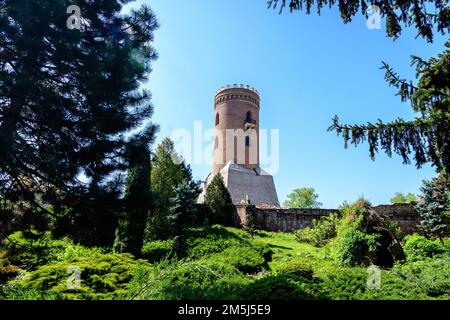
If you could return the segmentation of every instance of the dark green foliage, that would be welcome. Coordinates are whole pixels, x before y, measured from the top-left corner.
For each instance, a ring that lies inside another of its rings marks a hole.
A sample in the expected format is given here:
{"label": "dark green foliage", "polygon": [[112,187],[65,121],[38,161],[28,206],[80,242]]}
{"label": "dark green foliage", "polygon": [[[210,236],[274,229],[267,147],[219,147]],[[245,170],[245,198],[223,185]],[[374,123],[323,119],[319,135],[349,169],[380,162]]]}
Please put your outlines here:
{"label": "dark green foliage", "polygon": [[[151,138],[156,128],[148,121],[152,113],[149,92],[140,89],[141,83],[146,81],[156,54],[152,46],[154,31],[158,26],[155,16],[148,7],[143,6],[136,11],[121,12],[122,7],[117,1],[97,0],[60,1],[48,0],[31,0],[27,1],[3,0],[1,4],[2,12],[0,16],[0,139],[0,197],[15,202],[20,201],[27,204],[25,211],[27,217],[53,217],[64,212],[69,215],[63,225],[79,235],[79,239],[90,244],[111,245],[114,236],[115,216],[121,206],[118,199],[123,188],[123,181],[119,173],[128,167],[126,151],[129,142],[125,137],[125,133],[137,128],[145,122],[148,127],[140,133]],[[68,19],[67,8],[75,3],[81,10],[82,30],[70,30],[66,23]],[[79,179],[82,173],[87,179]],[[31,218],[29,224],[36,226]]]}
{"label": "dark green foliage", "polygon": [[382,299],[405,300],[428,300],[435,299],[450,300],[450,284],[449,280],[450,274],[450,259],[447,255],[446,257],[427,259],[396,266],[389,272],[383,271],[381,277],[381,286],[379,290],[367,290],[362,298],[365,299]]}
{"label": "dark green foliage", "polygon": [[245,215],[244,229],[249,232],[253,239],[253,237],[257,227],[257,219],[256,206],[250,203],[250,200],[242,202],[242,203],[245,209],[245,212],[246,216]]}
{"label": "dark green foliage", "polygon": [[244,285],[248,284],[251,280],[244,276],[235,268],[226,264],[216,262],[202,261],[181,262],[174,260],[169,261],[164,261],[155,267],[155,271],[140,279],[140,284],[133,285],[142,290],[133,290],[129,295],[134,295],[136,299],[180,300],[188,299],[193,300],[218,299],[241,299],[240,290]]}
{"label": "dark green foliage", "polygon": [[290,261],[280,265],[276,270],[278,274],[292,274],[298,276],[303,277],[307,279],[312,279],[314,274],[312,268],[310,264],[302,260],[293,260],[295,261]]}
{"label": "dark green foliage", "polygon": [[150,211],[152,198],[149,175],[151,170],[150,165],[150,152],[147,145],[147,141],[142,141],[136,140],[133,145],[133,148],[129,151],[132,158],[130,161],[131,167],[128,172],[126,191],[125,197],[126,203],[125,212],[119,222],[114,245],[115,252],[129,252],[136,256],[140,255],[143,243],[145,229],[149,211]]}
{"label": "dark green foliage", "polygon": [[[5,288],[5,296],[9,299],[44,299],[50,295],[54,299],[112,299],[121,298],[127,294],[134,271],[141,265],[149,269],[150,267],[146,262],[133,259],[133,256],[129,254],[95,254],[88,257],[73,260],[54,263],[43,266],[32,272],[23,280],[11,283],[9,287]],[[81,272],[81,287],[78,289],[67,287],[68,271],[72,266],[76,266]]]}
{"label": "dark green foliage", "polygon": [[191,226],[197,219],[197,215],[196,200],[201,191],[199,182],[193,181],[190,166],[186,166],[183,162],[182,166],[185,178],[185,181],[180,185],[175,188],[174,193],[175,193],[174,197],[170,199],[170,205],[168,218],[171,228],[171,234],[175,236],[173,249],[178,258],[182,258],[186,256],[187,247],[186,240],[186,229]]}
{"label": "dark green foliage", "polygon": [[304,241],[312,244],[315,246],[321,246],[327,243],[336,236],[336,228],[340,217],[336,214],[330,214],[328,216],[313,220],[313,228],[306,228],[298,230],[295,235],[300,241]]}
{"label": "dark green foliage", "polygon": [[407,261],[414,261],[423,260],[427,258],[430,258],[437,254],[443,253],[445,249],[441,245],[422,236],[416,234],[412,235],[409,235],[404,238],[405,243],[403,247],[406,253]]}
{"label": "dark green foliage", "polygon": [[157,240],[145,242],[142,250],[142,255],[141,253],[142,258],[147,260],[151,263],[158,262],[166,258],[174,258],[173,250],[174,252],[174,238],[169,240]]}
{"label": "dark green foliage", "polygon": [[405,164],[410,163],[410,155],[414,156],[415,164],[419,168],[428,161],[439,170],[445,169],[450,172],[450,122],[450,109],[448,109],[450,93],[450,42],[446,42],[446,51],[438,56],[438,58],[430,58],[429,61],[424,61],[418,57],[412,57],[412,61],[416,66],[416,75],[419,80],[417,86],[406,80],[400,78],[387,64],[383,62],[383,67],[386,71],[386,79],[390,85],[395,86],[402,101],[410,101],[413,110],[417,115],[416,119],[409,121],[398,119],[389,123],[383,123],[380,119],[376,124],[370,123],[366,125],[346,125],[340,124],[337,115],[328,131],[335,131],[344,138],[346,149],[349,141],[356,146],[366,141],[369,143],[370,158],[374,159],[376,153],[381,150],[391,157],[393,151],[402,157]]}
{"label": "dark green foliage", "polygon": [[183,258],[186,254],[186,238],[185,234],[188,227],[192,226],[197,219],[197,215],[196,200],[201,192],[200,183],[192,180],[192,176],[190,166],[185,166],[183,162],[183,167],[185,179],[183,183],[176,187],[174,191],[175,195],[170,200],[169,214],[168,219],[172,227],[172,234],[176,236],[174,246],[175,252],[179,258]]}
{"label": "dark green foliage", "polygon": [[40,266],[53,262],[60,261],[69,261],[77,258],[106,252],[106,249],[94,248],[86,248],[82,246],[73,244],[73,242],[67,238],[59,240],[53,239],[50,232],[41,233],[36,231],[26,232],[17,232],[8,236],[8,238],[3,241],[2,246],[7,252],[7,256],[10,263],[14,265],[19,266],[28,270],[34,270]]}
{"label": "dark green foliage", "polygon": [[361,299],[362,294],[367,290],[367,283],[366,285],[367,274],[365,268],[350,268],[340,267],[331,271],[321,278],[322,282],[321,286],[328,299],[339,300]]}
{"label": "dark green foliage", "polygon": [[423,230],[428,237],[442,239],[446,229],[446,224],[444,221],[444,214],[450,207],[450,199],[448,195],[450,191],[449,178],[447,174],[442,174],[431,181],[423,181],[423,185],[421,188],[421,202],[416,207],[417,210],[420,216],[420,223],[419,227]]}
{"label": "dark green foliage", "polygon": [[214,261],[218,261],[235,267],[241,272],[245,274],[254,274],[260,272],[266,266],[267,262],[261,249],[256,246],[247,245],[242,247],[231,247],[226,249],[222,252],[211,256],[210,259]]}
{"label": "dark green foliage", "polygon": [[166,137],[158,146],[152,161],[151,183],[155,198],[155,204],[148,222],[146,233],[147,239],[166,239],[183,233],[183,228],[196,220],[196,213],[195,202],[200,192],[199,182],[193,180],[191,169],[189,165],[176,153],[173,141]]}
{"label": "dark green foliage", "polygon": [[322,299],[326,297],[321,292],[320,284],[312,279],[290,274],[281,274],[283,275],[267,276],[257,280],[247,286],[242,293],[242,298],[246,300],[303,300]]}
{"label": "dark green foliage", "polygon": [[225,185],[221,174],[216,174],[208,186],[206,190],[205,199],[205,205],[208,207],[210,215],[208,218],[210,224],[220,224],[228,226],[233,224],[234,207],[232,201],[231,196],[228,190]]}
{"label": "dark green foliage", "polygon": [[320,15],[322,7],[331,7],[338,4],[342,20],[346,23],[350,22],[356,14],[360,11],[362,15],[367,15],[366,11],[369,5],[376,5],[379,7],[381,16],[386,18],[386,31],[388,36],[396,39],[402,32],[402,24],[407,27],[412,25],[418,30],[418,36],[425,38],[428,42],[432,42],[434,29],[443,34],[449,33],[450,27],[450,9],[446,1],[436,0],[411,0],[407,1],[401,0],[386,1],[362,0],[348,1],[344,2],[336,0],[266,0],[269,7],[276,7],[280,2],[280,13],[287,4],[291,12],[297,10],[305,10],[308,15],[315,6],[318,13]]}

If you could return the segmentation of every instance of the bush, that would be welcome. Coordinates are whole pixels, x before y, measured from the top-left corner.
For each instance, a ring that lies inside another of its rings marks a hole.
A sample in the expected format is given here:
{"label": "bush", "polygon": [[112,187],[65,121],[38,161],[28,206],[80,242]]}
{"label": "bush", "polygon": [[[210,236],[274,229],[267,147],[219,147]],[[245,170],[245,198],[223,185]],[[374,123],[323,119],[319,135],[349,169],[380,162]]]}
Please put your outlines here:
{"label": "bush", "polygon": [[214,254],[222,252],[228,248],[233,247],[252,246],[251,240],[249,236],[243,232],[238,235],[219,225],[214,225],[214,226],[207,228],[192,229],[187,232],[188,257],[192,259],[199,259]]}
{"label": "bush", "polygon": [[411,262],[401,265],[399,264],[389,271],[382,271],[381,286],[379,290],[366,291],[363,297],[365,299],[389,299],[404,300],[435,299],[450,300],[450,283],[448,280],[450,277],[450,256],[426,258],[424,260]]}
{"label": "bush", "polygon": [[321,279],[321,286],[327,299],[338,300],[361,299],[361,297],[367,288],[366,279],[367,281],[367,274],[365,269],[356,267],[354,268],[345,268],[339,267],[325,274]]}
{"label": "bush", "polygon": [[325,298],[318,282],[302,277],[297,276],[290,274],[283,274],[279,275],[271,275],[256,280],[248,285],[242,290],[241,297],[246,300],[291,300],[318,299]]}
{"label": "bush", "polygon": [[428,257],[432,257],[437,254],[444,252],[444,248],[440,245],[434,241],[429,240],[422,236],[416,234],[412,235],[405,236],[405,243],[403,247],[407,257],[407,261],[415,261],[422,260]]}
{"label": "bush", "polygon": [[144,273],[138,270],[132,282],[132,288],[127,295],[140,299],[175,300],[193,300],[216,299],[227,300],[240,298],[240,289],[252,281],[243,275],[235,268],[229,264],[202,260],[189,262],[173,260],[166,260],[155,266],[155,271]]}
{"label": "bush", "polygon": [[[135,260],[131,254],[97,254],[86,258],[80,258],[70,262],[58,262],[39,267],[37,270],[30,272],[22,279],[13,280],[11,284],[6,288],[4,294],[7,299],[50,299],[110,299],[121,298],[127,294],[133,274],[137,267],[142,266],[150,270],[150,265],[142,260]],[[81,272],[81,285],[79,289],[71,289],[68,285],[68,280],[71,273],[70,271],[75,265]]]}
{"label": "bush", "polygon": [[210,183],[207,188],[205,194],[205,204],[208,209],[210,214],[208,218],[210,224],[219,224],[229,226],[233,224],[234,207],[232,201],[231,195],[225,185],[222,177],[220,173],[215,175]]}
{"label": "bush", "polygon": [[294,260],[282,264],[277,267],[276,270],[278,274],[289,274],[302,277],[308,279],[312,280],[314,274],[312,268],[310,264],[303,260]]}
{"label": "bush", "polygon": [[330,214],[329,216],[323,217],[319,220],[313,219],[313,228],[307,228],[296,231],[296,237],[301,241],[313,244],[315,246],[323,246],[336,236],[336,227],[338,223],[339,219],[338,214]]}
{"label": "bush", "polygon": [[335,243],[333,250],[333,256],[336,262],[340,265],[365,265],[371,262],[370,258],[371,252],[375,251],[378,245],[378,236],[374,234],[370,235],[353,228],[349,228],[344,230]]}
{"label": "bush", "polygon": [[174,242],[173,238],[168,240],[157,240],[144,243],[142,250],[142,258],[146,259],[151,263],[158,262],[166,258],[173,258],[173,250]]}
{"label": "bush", "polygon": [[346,204],[340,209],[343,215],[337,226],[337,235],[332,244],[332,254],[336,264],[349,266],[369,264],[374,256],[376,250],[379,245],[378,241],[379,235],[377,234],[369,234],[360,230],[363,219],[364,210],[359,203],[364,201],[360,199],[357,203],[351,205]]}
{"label": "bush", "polygon": [[10,263],[19,266],[23,266],[28,270],[34,270],[38,267],[51,262],[60,261],[70,261],[80,257],[88,256],[93,254],[106,252],[106,249],[96,248],[87,248],[80,245],[75,245],[70,239],[66,238],[59,240],[54,240],[49,232],[40,232],[32,231],[28,233],[18,232],[11,234],[8,238],[3,241],[3,246],[7,251],[7,255]]}
{"label": "bush", "polygon": [[252,247],[248,246],[242,247],[232,247],[228,248],[221,253],[215,255],[211,257],[211,261],[218,261],[236,267],[240,271],[247,274],[251,274],[256,273],[262,270],[266,263],[263,252],[257,248]]}

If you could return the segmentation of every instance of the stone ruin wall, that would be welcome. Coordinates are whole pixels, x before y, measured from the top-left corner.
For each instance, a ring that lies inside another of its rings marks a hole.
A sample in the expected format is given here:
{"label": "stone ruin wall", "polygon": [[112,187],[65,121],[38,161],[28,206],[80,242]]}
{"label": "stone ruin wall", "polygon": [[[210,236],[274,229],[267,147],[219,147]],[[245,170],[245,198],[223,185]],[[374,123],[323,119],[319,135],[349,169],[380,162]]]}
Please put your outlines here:
{"label": "stone ruin wall", "polygon": [[[275,231],[292,232],[299,229],[312,226],[312,221],[321,217],[326,216],[334,212],[338,212],[338,209],[304,209],[256,208],[256,219],[257,229],[269,231]],[[387,217],[396,222],[403,234],[409,234],[420,231],[417,226],[419,223],[419,216],[413,204],[395,204],[393,205],[379,205],[372,208],[384,217]],[[244,206],[236,206],[236,226],[242,226],[245,222],[246,213]]]}

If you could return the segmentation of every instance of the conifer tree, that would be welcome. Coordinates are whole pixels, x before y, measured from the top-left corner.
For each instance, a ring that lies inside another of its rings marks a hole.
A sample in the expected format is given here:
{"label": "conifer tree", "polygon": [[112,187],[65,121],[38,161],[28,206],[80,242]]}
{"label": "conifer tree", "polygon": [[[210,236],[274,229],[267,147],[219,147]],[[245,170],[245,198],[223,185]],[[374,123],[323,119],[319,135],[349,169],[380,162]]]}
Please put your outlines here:
{"label": "conifer tree", "polygon": [[428,237],[440,239],[441,241],[447,227],[444,219],[444,215],[450,208],[450,201],[449,197],[450,187],[450,177],[444,173],[442,173],[438,176],[430,181],[424,180],[421,190],[421,198],[416,208],[420,216],[420,223],[419,227],[423,230]]}
{"label": "conifer tree", "polygon": [[217,173],[213,178],[209,185],[207,187],[205,195],[205,204],[209,211],[210,216],[208,220],[210,224],[232,225],[233,221],[234,206],[233,205],[231,196],[228,190],[225,185],[222,177],[220,173]]}
{"label": "conifer tree", "polygon": [[388,83],[398,89],[397,95],[404,101],[409,101],[413,110],[417,115],[415,119],[407,121],[400,119],[391,122],[385,123],[380,120],[376,123],[369,123],[365,125],[352,125],[340,124],[337,116],[333,119],[333,125],[328,129],[342,136],[347,147],[349,142],[355,145],[368,141],[370,157],[374,160],[376,152],[383,151],[389,156],[394,152],[401,156],[405,164],[411,163],[410,157],[413,156],[415,164],[418,168],[429,162],[438,170],[445,170],[450,173],[450,73],[450,42],[447,42],[445,52],[428,61],[424,61],[418,57],[412,57],[412,63],[416,65],[416,73],[419,78],[417,85],[398,76],[385,62],[383,67],[386,71],[386,79]]}
{"label": "conifer tree", "polygon": [[[414,112],[419,115],[413,120],[407,121],[400,118],[394,121],[385,123],[380,120],[376,123],[368,123],[364,125],[349,125],[340,123],[336,115],[328,131],[334,131],[343,137],[346,149],[349,142],[355,146],[368,141],[370,157],[374,160],[376,152],[383,151],[389,156],[394,152],[401,156],[405,165],[411,162],[410,156],[414,157],[415,165],[419,168],[426,163],[430,163],[439,170],[445,169],[450,173],[450,137],[448,128],[450,124],[450,112],[448,107],[450,99],[450,76],[449,69],[450,42],[446,42],[446,51],[435,58],[425,61],[418,57],[412,55],[412,62],[416,67],[417,86],[411,82],[398,76],[388,64],[383,62],[382,68],[386,71],[386,79],[389,84],[397,88],[402,101],[409,101]],[[450,6],[448,0],[397,0],[389,1],[367,0],[344,1],[332,0],[267,0],[268,8],[275,8],[280,7],[280,14],[284,8],[289,7],[290,11],[305,11],[309,15],[314,8],[320,16],[322,8],[337,6],[344,23],[352,21],[353,17],[360,12],[367,17],[369,6],[375,6],[381,18],[385,17],[386,32],[388,36],[395,39],[400,36],[403,26],[412,26],[416,28],[419,36],[432,43],[435,31],[444,35],[450,33]]]}
{"label": "conifer tree", "polygon": [[[124,14],[120,5],[131,1],[93,0],[0,0],[0,198],[13,201],[27,201],[32,215],[54,215],[59,208],[66,208],[72,214],[67,220],[68,225],[77,219],[77,229],[83,228],[91,236],[101,240],[114,235],[114,216],[121,204],[118,200],[123,189],[124,181],[119,174],[129,167],[126,155],[128,141],[124,134],[149,121],[152,111],[149,92],[140,89],[140,84],[146,80],[151,68],[150,64],[157,56],[151,44],[158,23],[152,10],[145,6]],[[156,128],[150,123],[142,133],[150,139]],[[56,210],[48,210],[50,203]]]}
{"label": "conifer tree", "polygon": [[149,176],[151,171],[150,162],[150,151],[146,141],[135,140],[129,149],[131,167],[128,171],[125,200],[125,208],[118,225],[114,247],[115,252],[129,252],[139,257],[143,243],[145,227],[151,207],[152,196]]}

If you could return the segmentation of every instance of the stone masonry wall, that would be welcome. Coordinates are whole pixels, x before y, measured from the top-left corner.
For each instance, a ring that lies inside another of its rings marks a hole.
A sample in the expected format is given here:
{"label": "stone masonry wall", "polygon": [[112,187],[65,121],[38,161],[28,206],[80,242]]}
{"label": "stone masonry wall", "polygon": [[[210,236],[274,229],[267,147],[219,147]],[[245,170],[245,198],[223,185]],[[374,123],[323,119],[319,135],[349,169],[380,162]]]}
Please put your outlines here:
{"label": "stone masonry wall", "polygon": [[[338,212],[338,209],[289,209],[269,208],[271,209],[256,208],[256,223],[258,229],[269,231],[275,231],[292,232],[299,229],[312,226],[312,221],[321,217],[326,216],[334,212]],[[407,234],[420,231],[417,227],[419,220],[419,216],[412,204],[396,204],[394,205],[385,205],[375,206],[374,208],[379,214],[396,222],[401,229],[402,233]],[[245,222],[246,211],[244,207],[240,206],[236,206],[236,226],[242,226]]]}

